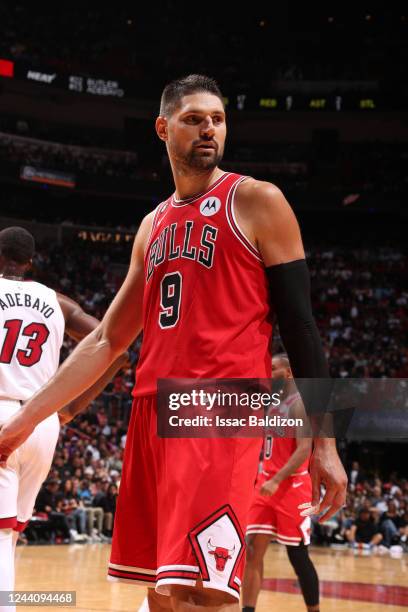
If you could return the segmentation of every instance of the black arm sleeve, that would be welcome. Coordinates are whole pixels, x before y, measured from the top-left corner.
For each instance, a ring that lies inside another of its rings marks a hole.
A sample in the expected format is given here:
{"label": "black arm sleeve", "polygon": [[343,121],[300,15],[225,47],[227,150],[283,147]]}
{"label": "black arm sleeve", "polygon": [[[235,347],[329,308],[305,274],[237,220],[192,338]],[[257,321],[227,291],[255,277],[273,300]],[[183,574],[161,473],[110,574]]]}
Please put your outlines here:
{"label": "black arm sleeve", "polygon": [[[269,280],[271,304],[276,314],[282,340],[289,358],[291,369],[300,393],[314,433],[317,437],[328,436],[345,437],[355,409],[346,405],[331,405],[334,381],[330,377],[328,364],[323,349],[319,333],[312,313],[310,293],[310,277],[305,259],[291,262],[266,268],[266,273]],[[330,419],[325,418],[328,412],[333,412]]]}
{"label": "black arm sleeve", "polygon": [[[329,377],[329,367],[323,349],[320,337],[312,312],[310,293],[310,278],[308,269],[305,259],[295,261],[266,268],[266,273],[269,280],[271,305],[276,315],[282,341],[288,356],[292,372],[309,418],[313,434],[320,437],[329,404],[332,386],[332,382]],[[330,432],[332,422],[330,419]]]}
{"label": "black arm sleeve", "polygon": [[295,378],[329,378],[328,364],[324,353],[320,337],[312,312],[310,293],[310,278],[308,268],[305,260],[297,260],[288,263],[267,267],[266,273],[269,280],[271,304],[276,314],[281,337],[290,361],[291,368]]}

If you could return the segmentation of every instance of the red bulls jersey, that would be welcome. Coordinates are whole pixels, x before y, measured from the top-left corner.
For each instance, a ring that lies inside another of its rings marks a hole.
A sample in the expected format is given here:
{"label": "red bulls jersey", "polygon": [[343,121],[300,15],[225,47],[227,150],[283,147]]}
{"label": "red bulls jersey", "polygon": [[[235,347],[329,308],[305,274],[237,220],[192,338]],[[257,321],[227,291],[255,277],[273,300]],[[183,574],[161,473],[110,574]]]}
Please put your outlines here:
{"label": "red bulls jersey", "polygon": [[246,378],[271,377],[271,360],[269,345],[272,330],[270,316],[267,281],[260,253],[248,240],[237,225],[234,209],[234,197],[239,183],[248,178],[225,172],[205,193],[186,200],[178,200],[173,196],[157,207],[145,256],[145,277],[143,311],[144,334],[140,359],[136,373],[135,396],[156,393],[157,378]]}
{"label": "red bulls jersey", "polygon": [[[295,451],[297,447],[297,442],[296,438],[282,437],[274,437],[267,435],[264,442],[262,471],[263,475],[269,478],[278,472],[288,461],[291,456]],[[300,395],[296,392],[285,399],[280,405],[278,409],[273,410],[273,414],[278,414],[283,417],[290,417],[290,410],[294,403],[300,400]],[[296,474],[307,473],[310,459],[310,455],[298,469]]]}

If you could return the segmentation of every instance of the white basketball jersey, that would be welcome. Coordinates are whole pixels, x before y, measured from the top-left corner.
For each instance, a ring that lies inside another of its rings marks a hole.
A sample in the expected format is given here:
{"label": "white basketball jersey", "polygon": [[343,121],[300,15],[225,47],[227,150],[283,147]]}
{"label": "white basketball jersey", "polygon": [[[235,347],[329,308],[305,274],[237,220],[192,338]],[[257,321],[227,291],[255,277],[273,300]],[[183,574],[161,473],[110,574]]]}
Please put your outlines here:
{"label": "white basketball jersey", "polygon": [[0,399],[27,400],[53,376],[59,365],[60,349],[63,341],[65,320],[55,291],[38,282],[10,280],[0,277]]}

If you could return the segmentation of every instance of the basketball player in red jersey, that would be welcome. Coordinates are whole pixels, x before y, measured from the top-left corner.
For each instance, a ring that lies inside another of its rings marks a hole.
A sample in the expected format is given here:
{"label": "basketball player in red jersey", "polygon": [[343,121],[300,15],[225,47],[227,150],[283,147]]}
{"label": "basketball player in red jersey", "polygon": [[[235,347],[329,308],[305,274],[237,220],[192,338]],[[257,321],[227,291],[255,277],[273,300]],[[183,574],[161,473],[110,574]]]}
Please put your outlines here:
{"label": "basketball player in red jersey", "polygon": [[[308,553],[307,547],[310,542],[310,516],[305,517],[301,515],[301,509],[311,503],[312,495],[311,479],[308,471],[312,445],[311,438],[278,437],[267,435],[264,440],[262,470],[258,477],[255,492],[249,513],[247,531],[247,550],[245,570],[242,589],[243,612],[254,612],[263,577],[263,559],[272,538],[286,546],[289,559],[297,575],[308,612],[319,612],[319,585],[317,573]],[[289,416],[293,418],[305,416],[303,403],[294,383],[288,359],[284,353],[272,359],[272,378],[282,381],[281,405],[275,411],[282,416]]]}
{"label": "basketball player in red jersey", "polygon": [[[160,114],[156,122],[156,132],[166,145],[177,190],[143,220],[134,244],[128,276],[97,330],[66,360],[57,375],[0,432],[0,454],[4,462],[38,422],[88,388],[144,328],[142,352],[136,375],[135,402],[128,434],[109,570],[111,578],[149,586],[149,606],[152,611],[170,605],[174,610],[237,607],[243,564],[243,536],[260,447],[258,439],[159,439],[156,434],[156,394],[158,378],[269,377],[271,373],[270,344],[272,310],[276,314],[295,377],[325,377],[329,373],[311,310],[308,274],[298,225],[291,209],[280,190],[273,185],[222,171],[218,166],[222,158],[226,134],[225,111],[221,92],[213,80],[197,74],[167,84],[162,96]],[[332,439],[317,439],[311,461],[315,508],[319,505],[320,483],[327,488],[319,509],[327,510],[326,519],[345,502],[346,478]]]}

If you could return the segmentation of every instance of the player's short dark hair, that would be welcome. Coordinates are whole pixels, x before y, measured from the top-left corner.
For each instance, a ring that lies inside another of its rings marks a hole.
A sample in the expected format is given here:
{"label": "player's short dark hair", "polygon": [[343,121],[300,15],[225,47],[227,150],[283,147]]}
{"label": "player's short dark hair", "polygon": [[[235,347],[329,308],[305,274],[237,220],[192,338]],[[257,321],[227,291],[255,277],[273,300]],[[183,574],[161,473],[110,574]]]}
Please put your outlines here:
{"label": "player's short dark hair", "polygon": [[35,251],[35,243],[33,235],[22,227],[15,226],[6,228],[0,231],[0,254],[7,260],[20,264],[24,264],[29,263],[33,256]]}
{"label": "player's short dark hair", "polygon": [[160,110],[160,116],[168,117],[173,114],[180,104],[183,97],[195,93],[204,92],[212,94],[218,97],[224,106],[224,102],[222,94],[216,81],[213,79],[204,75],[192,74],[187,76],[174,80],[165,86],[161,97]]}

